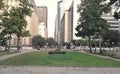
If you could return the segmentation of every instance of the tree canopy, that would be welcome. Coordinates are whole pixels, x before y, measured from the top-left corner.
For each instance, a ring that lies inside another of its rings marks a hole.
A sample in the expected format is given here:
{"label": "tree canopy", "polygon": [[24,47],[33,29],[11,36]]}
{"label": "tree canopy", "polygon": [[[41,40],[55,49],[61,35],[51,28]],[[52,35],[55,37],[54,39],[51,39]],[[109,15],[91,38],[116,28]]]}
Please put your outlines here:
{"label": "tree canopy", "polygon": [[102,35],[104,42],[105,42],[110,45],[118,46],[119,45],[120,46],[119,42],[120,44],[120,33],[118,31],[114,30],[111,30],[106,32]]}
{"label": "tree canopy", "polygon": [[[80,16],[78,20],[78,26],[76,28],[76,32],[77,30],[76,36],[81,37],[88,37],[89,39],[89,48],[90,46],[91,47],[90,42],[91,44],[90,40],[91,42],[91,36],[96,35],[101,35],[104,31],[108,30],[108,25],[107,21],[102,18],[101,17],[102,14],[105,13],[109,12],[110,10],[110,6],[109,8],[108,4],[104,3],[105,0],[82,0],[81,4],[78,6],[78,13],[80,13]],[[90,48],[90,52],[91,52],[91,48]]]}
{"label": "tree canopy", "polygon": [[46,39],[46,44],[47,42],[50,47],[53,45],[56,45],[57,43],[53,38],[50,38]]}
{"label": "tree canopy", "polygon": [[7,6],[3,12],[3,17],[1,25],[2,25],[2,33],[3,35],[8,37],[9,40],[9,42],[12,37],[11,36],[12,34],[16,35],[18,39],[17,40],[17,46],[20,46],[20,38],[24,36],[26,37],[26,35],[30,36],[29,31],[26,30],[27,25],[26,16],[31,16],[32,14],[32,7],[33,7],[31,3],[30,4],[29,0],[19,0],[19,4],[16,6]]}
{"label": "tree canopy", "polygon": [[110,0],[109,5],[110,6],[114,4],[115,8],[116,7],[113,17],[114,15],[114,18],[118,20],[119,18],[120,20],[120,10],[119,12],[120,6],[120,0]]}
{"label": "tree canopy", "polygon": [[32,45],[34,48],[41,47],[45,45],[45,38],[41,37],[43,36],[37,35],[33,37],[32,40]]}

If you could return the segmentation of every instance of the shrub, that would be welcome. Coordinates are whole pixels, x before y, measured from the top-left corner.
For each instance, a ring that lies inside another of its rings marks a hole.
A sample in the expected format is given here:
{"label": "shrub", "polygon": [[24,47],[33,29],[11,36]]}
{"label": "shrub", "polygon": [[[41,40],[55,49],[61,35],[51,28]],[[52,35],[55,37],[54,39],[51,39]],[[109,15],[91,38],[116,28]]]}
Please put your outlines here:
{"label": "shrub", "polygon": [[49,50],[48,54],[65,54],[65,51],[59,51],[55,50],[53,51],[54,50],[50,51]]}

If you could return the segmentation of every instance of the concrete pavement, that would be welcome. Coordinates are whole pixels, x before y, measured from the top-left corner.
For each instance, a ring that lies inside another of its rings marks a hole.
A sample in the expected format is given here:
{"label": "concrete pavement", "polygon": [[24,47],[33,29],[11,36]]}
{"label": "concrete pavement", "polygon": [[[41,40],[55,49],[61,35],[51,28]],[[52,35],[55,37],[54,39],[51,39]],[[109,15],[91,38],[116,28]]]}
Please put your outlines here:
{"label": "concrete pavement", "polygon": [[35,51],[35,49],[23,49],[18,52],[13,54],[5,54],[7,55],[0,56],[0,61],[5,60],[5,59],[13,57],[19,55],[23,54],[28,52]]}
{"label": "concrete pavement", "polygon": [[4,66],[0,67],[0,74],[120,74],[120,68],[88,68],[74,67],[46,67],[32,66],[22,66],[18,67],[14,66],[10,66],[4,67],[6,66],[2,67]]}
{"label": "concrete pavement", "polygon": [[108,56],[104,56],[95,54],[89,53],[83,51],[79,51],[79,52],[90,55],[99,57],[107,59],[115,60],[116,61],[120,61],[120,59],[116,59]]}

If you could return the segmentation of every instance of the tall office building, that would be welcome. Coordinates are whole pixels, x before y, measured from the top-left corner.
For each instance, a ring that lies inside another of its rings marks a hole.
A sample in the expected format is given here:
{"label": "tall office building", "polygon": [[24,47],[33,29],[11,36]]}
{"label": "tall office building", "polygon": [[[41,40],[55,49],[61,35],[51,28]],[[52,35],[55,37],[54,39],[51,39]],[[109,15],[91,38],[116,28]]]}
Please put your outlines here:
{"label": "tall office building", "polygon": [[[21,45],[28,45],[26,46],[31,45],[31,41],[32,37],[39,34],[38,31],[38,22],[37,11],[36,6],[34,0],[29,0],[29,1],[33,6],[32,11],[33,9],[32,16],[30,17],[27,16],[26,18],[27,24],[26,30],[28,30],[30,32],[31,36],[29,37],[25,37],[21,38]],[[9,6],[19,6],[18,3],[19,5],[19,0],[4,0],[4,3]],[[11,45],[16,45],[17,43],[17,37],[14,35],[12,35]]]}
{"label": "tall office building", "polygon": [[54,37],[56,42],[58,42],[58,15],[56,13],[55,22],[55,28]]}
{"label": "tall office building", "polygon": [[57,34],[57,38],[56,36],[58,44],[61,45],[62,41],[61,40],[62,35],[61,37],[61,29],[62,31],[61,26],[62,28],[61,23],[61,19],[62,15],[61,17],[62,13],[62,2],[64,1],[60,0],[59,2],[58,0],[57,7],[57,19],[56,30],[55,30]]}
{"label": "tall office building", "polygon": [[[77,12],[77,5],[80,4],[80,0],[62,0],[60,5],[62,6],[58,8],[62,8],[61,9],[57,11],[62,13],[60,13],[56,14],[59,15],[58,20],[59,21],[61,22],[59,23],[58,21],[58,24],[56,24],[56,30],[57,28],[59,29],[54,31],[57,31],[55,32],[56,34],[54,35],[58,36],[54,38],[58,38],[58,40],[56,39],[59,44],[59,41],[61,45],[62,44],[65,42],[70,42],[75,39],[79,39],[75,36],[76,30],[75,29],[77,25],[77,21],[79,17],[79,14]],[[59,32],[60,29],[60,34]]]}
{"label": "tall office building", "polygon": [[[48,38],[48,29],[47,26],[48,28],[47,23],[47,18],[48,14],[47,16],[48,10],[46,6],[38,6],[37,9],[39,22],[39,34],[44,37],[47,38]],[[45,34],[42,33],[43,31],[44,33]],[[42,28],[40,28],[41,26]],[[43,26],[44,26],[45,27],[43,27]]]}
{"label": "tall office building", "polygon": [[62,30],[61,35],[61,41],[64,42],[71,42],[73,39],[73,2],[68,10],[65,10],[65,11],[62,18],[61,23],[62,21],[61,26],[62,26],[61,29],[62,29],[61,32]]}

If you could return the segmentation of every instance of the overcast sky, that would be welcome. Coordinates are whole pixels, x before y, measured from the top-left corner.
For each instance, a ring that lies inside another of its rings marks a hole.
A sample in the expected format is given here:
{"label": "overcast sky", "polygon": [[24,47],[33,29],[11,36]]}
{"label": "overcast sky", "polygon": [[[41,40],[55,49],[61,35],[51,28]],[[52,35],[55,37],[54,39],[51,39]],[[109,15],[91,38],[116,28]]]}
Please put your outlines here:
{"label": "overcast sky", "polygon": [[47,6],[48,8],[48,37],[54,37],[55,21],[55,17],[57,12],[57,1],[59,0],[35,0],[36,5],[39,6]]}

